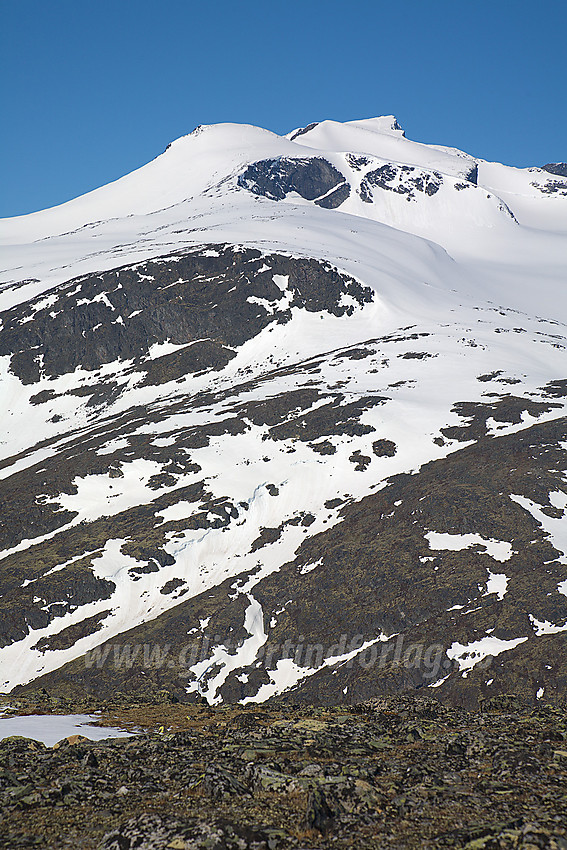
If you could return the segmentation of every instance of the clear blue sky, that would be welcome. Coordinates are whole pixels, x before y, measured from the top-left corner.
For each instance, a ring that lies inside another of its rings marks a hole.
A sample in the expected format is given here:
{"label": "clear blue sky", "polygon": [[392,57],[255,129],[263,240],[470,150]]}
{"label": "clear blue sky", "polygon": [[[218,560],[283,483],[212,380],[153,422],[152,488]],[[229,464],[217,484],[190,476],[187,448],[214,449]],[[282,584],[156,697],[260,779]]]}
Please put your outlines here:
{"label": "clear blue sky", "polygon": [[566,58],[567,6],[563,0],[354,0],[160,0],[0,0],[0,216],[14,215],[52,206],[119,177],[157,156],[169,142],[201,124],[229,121],[257,124],[279,133],[325,118],[344,120],[394,113],[412,139],[459,147],[476,156],[520,166],[567,160]]}

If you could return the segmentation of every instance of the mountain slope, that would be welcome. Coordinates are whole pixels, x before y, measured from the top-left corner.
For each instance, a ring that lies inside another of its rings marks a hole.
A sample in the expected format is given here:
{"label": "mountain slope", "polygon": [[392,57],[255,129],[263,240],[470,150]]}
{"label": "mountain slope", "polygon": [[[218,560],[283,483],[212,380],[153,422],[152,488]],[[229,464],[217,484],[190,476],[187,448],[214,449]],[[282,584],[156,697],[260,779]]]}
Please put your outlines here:
{"label": "mountain slope", "polygon": [[185,699],[264,700],[294,686],[290,699],[353,700],[415,686],[463,703],[512,687],[532,699],[561,699],[565,693],[564,636],[567,631],[566,451],[567,177],[539,169],[520,170],[483,162],[454,149],[411,143],[392,117],[342,124],[327,121],[284,136],[237,124],[199,128],[135,173],[55,209],[1,222],[0,359],[2,408],[0,558],[0,689],[29,684],[93,690],[167,687]]}

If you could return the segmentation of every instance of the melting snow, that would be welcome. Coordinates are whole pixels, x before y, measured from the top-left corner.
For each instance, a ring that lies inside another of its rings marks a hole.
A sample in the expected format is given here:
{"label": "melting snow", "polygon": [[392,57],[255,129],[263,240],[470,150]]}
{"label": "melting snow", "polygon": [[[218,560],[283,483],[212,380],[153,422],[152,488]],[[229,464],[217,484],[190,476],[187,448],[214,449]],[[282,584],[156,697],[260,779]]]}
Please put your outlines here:
{"label": "melting snow", "polygon": [[97,454],[99,455],[110,454],[125,448],[129,447],[129,440],[125,438],[118,438],[111,441],[97,449]]}
{"label": "melting snow", "polygon": [[321,565],[323,559],[319,559],[318,561],[311,564],[305,565],[301,568],[300,573],[300,575],[304,575],[314,570],[317,566]]}
{"label": "melting snow", "polygon": [[[219,703],[222,698],[217,692],[232,671],[252,664],[260,648],[265,644],[267,637],[264,628],[264,618],[262,606],[248,593],[249,605],[245,612],[244,627],[251,637],[246,639],[234,654],[230,654],[224,646],[217,646],[210,657],[198,662],[190,668],[196,677],[196,681],[190,683],[186,688],[187,692],[199,691],[208,701],[212,705]],[[205,679],[206,689],[200,684],[208,671],[218,666],[222,669],[211,679]]]}
{"label": "melting snow", "polygon": [[[304,678],[314,675],[319,667],[301,667],[291,658],[279,659],[275,668],[268,671],[271,680],[269,684],[263,683],[255,695],[244,699],[242,704],[263,702],[273,696],[291,688]],[[385,642],[396,636],[396,634],[388,636],[382,633],[376,638],[365,642],[360,647],[345,653],[325,658],[322,663],[322,667],[334,666],[348,661],[380,642]]]}
{"label": "melting snow", "polygon": [[429,532],[424,535],[429,543],[430,548],[434,550],[442,550],[459,551],[469,548],[474,545],[482,545],[490,556],[496,560],[503,562],[508,560],[512,554],[512,546],[508,542],[491,539],[486,539],[477,534],[461,534]]}
{"label": "melting snow", "polygon": [[567,623],[561,625],[557,625],[545,620],[544,621],[540,621],[531,614],[529,616],[531,622],[538,637],[542,635],[551,634],[567,631]]}
{"label": "melting snow", "polygon": [[[561,553],[557,560],[563,564],[567,564],[567,522],[564,517],[558,518],[551,517],[544,513],[541,505],[521,495],[511,495],[510,498],[531,514],[545,531],[553,547]],[[550,499],[554,507],[562,509],[567,505],[567,495],[561,491],[550,493]],[[559,585],[559,591],[567,596],[567,580]]]}
{"label": "melting snow", "polygon": [[92,740],[102,740],[108,738],[116,738],[129,737],[133,734],[113,727],[100,727],[89,725],[96,722],[100,719],[95,715],[35,715],[31,716],[18,716],[0,717],[0,741],[10,736],[21,736],[42,742],[47,746],[52,746],[66,737],[74,735],[81,735]]}
{"label": "melting snow", "polygon": [[[58,301],[51,288],[72,278],[214,243],[236,244],[303,257],[318,257],[373,288],[376,299],[350,318],[293,309],[290,323],[271,326],[241,347],[222,373],[185,379],[188,393],[231,388],[238,381],[265,373],[267,362],[283,366],[394,332],[411,323],[431,335],[419,341],[419,352],[438,356],[409,361],[402,356],[415,350],[415,342],[381,342],[377,360],[323,362],[316,375],[324,385],[346,380],[353,396],[379,391],[391,400],[362,417],[375,431],[355,446],[372,459],[367,471],[356,471],[349,459],[352,448],[349,437],[331,439],[337,451],[329,463],[299,440],[269,447],[259,427],[237,437],[220,437],[193,453],[214,496],[249,502],[250,509],[236,527],[189,532],[166,544],[177,563],[132,584],[126,577],[133,560],[120,553],[121,541],[108,541],[97,567],[121,577],[114,601],[122,608],[92,642],[154,616],[175,602],[158,591],[170,577],[186,577],[190,592],[199,592],[232,574],[257,568],[259,555],[248,552],[261,527],[279,525],[302,510],[318,517],[310,529],[287,528],[279,541],[264,548],[260,570],[251,575],[245,592],[251,592],[254,582],[291,559],[304,536],[324,529],[322,505],[332,492],[361,498],[391,475],[406,473],[467,444],[446,440],[441,447],[434,442],[441,428],[464,424],[453,408],[456,384],[461,398],[483,400],[476,376],[496,370],[522,376],[521,392],[526,397],[552,377],[564,377],[564,344],[541,333],[546,327],[525,315],[521,323],[530,333],[513,334],[518,315],[494,310],[488,301],[538,316],[544,303],[557,320],[567,319],[565,272],[567,217],[558,204],[529,187],[533,175],[495,163],[479,163],[479,188],[457,193],[453,185],[475,161],[461,152],[412,142],[393,129],[392,118],[343,123],[323,122],[293,142],[258,128],[224,124],[181,139],[153,162],[116,182],[56,208],[2,222],[3,266],[0,283],[30,282],[0,290],[1,311],[38,296],[31,310],[49,309]],[[26,387],[9,371],[9,358],[1,358],[0,407],[5,412],[0,450],[10,464],[0,472],[2,477],[44,461],[62,445],[36,449],[37,441],[67,432],[71,420],[77,437],[91,422],[100,427],[100,413],[66,392],[95,377],[118,376],[128,384],[104,415],[117,416],[137,405],[143,408],[172,396],[172,385],[137,387],[126,373],[133,363],[109,363],[93,374],[81,371]],[[354,190],[338,210],[327,210],[295,197],[278,203],[235,190],[235,177],[250,161],[279,156],[302,156],[321,153],[345,175]],[[76,479],[77,494],[63,494],[53,502],[79,512],[71,525],[149,502],[174,488],[150,489],[149,477],[162,471],[159,464],[142,459],[121,464],[123,479],[102,475]],[[343,153],[350,150],[369,156],[368,170],[384,162],[402,163],[444,176],[435,196],[414,198],[411,204],[395,192],[376,193],[375,203],[364,204],[356,191],[361,176]],[[30,648],[39,638],[102,609],[86,606],[16,646],[0,650],[2,669],[14,684],[46,664],[56,666],[88,649],[82,641],[70,650],[40,659]],[[139,426],[160,447],[174,444],[171,432],[214,420],[217,409],[181,414]],[[511,543],[474,536],[428,533],[429,547],[457,551],[478,543],[498,562],[512,557]],[[534,503],[514,497],[540,521],[559,550],[567,552],[565,521],[546,517]],[[296,387],[297,377],[280,378],[240,399],[252,401]],[[396,456],[377,458],[371,449],[376,436],[396,437]],[[283,687],[302,673],[288,664],[277,671],[274,687]],[[506,575],[489,572],[487,591],[504,596]],[[150,359],[187,347],[168,341],[150,346]],[[52,404],[30,404],[31,396],[48,388],[59,397]],[[272,275],[283,296],[277,306],[290,302],[288,276]],[[159,513],[165,521],[191,509],[181,501]],[[528,427],[534,419],[525,413],[521,423],[498,430],[497,435]],[[119,437],[99,450],[102,455],[125,448]],[[276,482],[281,494],[273,499],[263,486],[268,481]],[[13,547],[18,551],[53,536],[57,531]],[[565,507],[565,494],[549,494],[554,507]],[[502,212],[502,201],[508,203],[523,227]],[[262,639],[257,626],[251,624],[251,642]],[[178,480],[176,488],[197,480],[190,476]],[[113,308],[104,292],[95,299]],[[557,408],[537,421],[562,415]],[[207,248],[206,256],[219,257],[219,250]],[[567,579],[558,588],[567,596]]]}
{"label": "melting snow", "polygon": [[458,642],[453,643],[446,653],[449,658],[457,662],[459,666],[459,670],[463,672],[463,676],[467,676],[470,670],[486,658],[490,656],[494,657],[517,646],[518,645],[528,640],[528,636],[509,640],[504,640],[490,636],[488,636],[464,645]]}
{"label": "melting snow", "polygon": [[148,351],[148,359],[156,359],[165,355],[167,355],[185,348],[195,343],[192,343],[175,344],[168,340],[161,343],[155,343],[151,345]]}
{"label": "melting snow", "polygon": [[499,600],[502,600],[507,591],[508,579],[506,575],[493,573],[489,571],[488,574],[488,580],[486,586],[485,596],[493,593],[497,594]]}

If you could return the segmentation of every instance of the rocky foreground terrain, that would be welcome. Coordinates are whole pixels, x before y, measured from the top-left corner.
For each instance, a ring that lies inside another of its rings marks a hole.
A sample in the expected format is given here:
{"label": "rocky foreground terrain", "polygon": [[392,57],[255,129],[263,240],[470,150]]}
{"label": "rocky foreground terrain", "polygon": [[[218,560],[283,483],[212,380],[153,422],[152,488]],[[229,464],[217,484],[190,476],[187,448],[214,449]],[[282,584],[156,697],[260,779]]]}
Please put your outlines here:
{"label": "rocky foreground terrain", "polygon": [[477,713],[446,707],[430,698],[398,697],[368,701],[355,706],[313,707],[278,704],[243,706],[181,705],[166,694],[144,705],[120,696],[104,704],[89,698],[74,704],[42,694],[12,701],[12,712],[35,713],[100,710],[101,722],[143,730],[135,737],[94,742],[75,735],[50,748],[26,738],[9,737],[0,743],[0,848],[80,848],[84,850],[205,850],[275,850],[279,848],[479,848],[567,849],[567,714],[564,708],[542,704],[529,710],[514,696],[486,699]]}

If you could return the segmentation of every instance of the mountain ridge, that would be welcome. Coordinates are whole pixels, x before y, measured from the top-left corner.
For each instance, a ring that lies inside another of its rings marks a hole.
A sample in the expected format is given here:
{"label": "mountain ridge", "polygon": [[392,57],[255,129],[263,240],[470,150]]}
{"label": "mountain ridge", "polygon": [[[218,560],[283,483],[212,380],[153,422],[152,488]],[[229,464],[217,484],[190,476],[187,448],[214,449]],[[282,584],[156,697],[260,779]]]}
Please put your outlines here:
{"label": "mountain ridge", "polygon": [[[467,705],[510,688],[529,700],[563,700],[567,675],[561,652],[567,630],[567,543],[564,539],[565,487],[567,179],[557,172],[489,164],[456,150],[409,141],[393,116],[356,122],[321,122],[283,136],[245,125],[198,127],[140,170],[59,207],[0,223],[0,395],[6,415],[0,436],[0,608],[0,687],[85,690],[170,688],[179,698],[235,701],[280,698],[352,701],[420,687],[439,698]],[[123,646],[139,647],[129,667]],[[543,646],[553,655],[548,671]]]}

